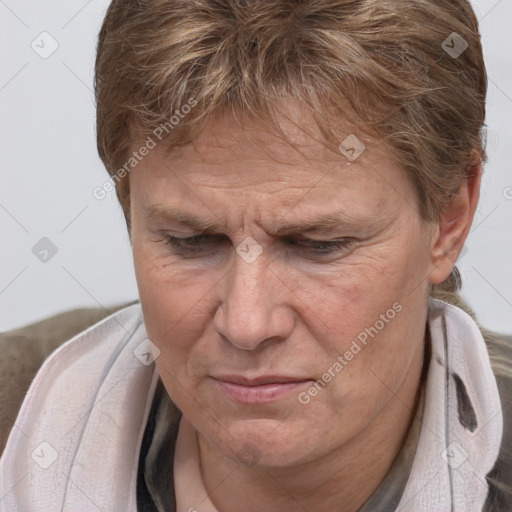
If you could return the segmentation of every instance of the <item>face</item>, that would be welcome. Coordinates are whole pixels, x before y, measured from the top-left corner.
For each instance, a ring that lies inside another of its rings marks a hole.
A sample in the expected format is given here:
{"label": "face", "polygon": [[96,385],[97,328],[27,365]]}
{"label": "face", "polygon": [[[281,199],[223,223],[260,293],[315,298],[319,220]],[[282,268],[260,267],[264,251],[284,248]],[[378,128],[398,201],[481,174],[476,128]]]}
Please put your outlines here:
{"label": "face", "polygon": [[[131,234],[136,274],[148,336],[161,351],[155,363],[170,397],[203,437],[227,458],[271,466],[284,467],[315,460],[355,440],[386,415],[417,380],[423,346],[428,294],[430,231],[420,218],[412,184],[383,146],[353,130],[367,148],[354,162],[288,123],[282,124],[293,146],[258,126],[239,127],[227,118],[204,130],[193,144],[167,152],[160,146],[151,151],[130,175],[132,229]],[[352,132],[340,130],[340,141]]]}

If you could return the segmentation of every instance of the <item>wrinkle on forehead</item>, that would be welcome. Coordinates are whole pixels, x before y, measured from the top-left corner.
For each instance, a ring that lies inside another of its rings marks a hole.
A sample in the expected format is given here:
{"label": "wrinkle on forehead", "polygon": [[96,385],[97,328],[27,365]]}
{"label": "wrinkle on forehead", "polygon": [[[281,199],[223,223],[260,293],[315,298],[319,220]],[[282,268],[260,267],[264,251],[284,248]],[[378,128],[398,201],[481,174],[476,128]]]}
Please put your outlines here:
{"label": "wrinkle on forehead", "polygon": [[157,146],[139,165],[135,173],[143,173],[133,183],[145,197],[144,202],[190,209],[199,209],[218,217],[220,212],[233,218],[238,211],[245,219],[251,210],[259,218],[275,218],[272,224],[284,214],[289,223],[296,217],[314,217],[339,209],[358,218],[377,218],[396,215],[401,209],[396,199],[414,201],[414,191],[410,180],[387,151],[385,145],[365,137],[366,151],[355,161],[351,162],[342,154],[329,148],[326,144],[309,135],[310,127],[303,128],[296,120],[282,120],[287,138],[282,137],[259,124],[246,124],[242,126],[232,118],[226,116],[205,127],[193,144],[175,148],[168,155]]}
{"label": "wrinkle on forehead", "polygon": [[293,165],[304,160],[313,161],[337,161],[340,156],[337,145],[349,135],[354,134],[368,147],[381,144],[377,140],[368,135],[363,129],[343,119],[338,119],[332,123],[332,130],[337,140],[328,141],[317,125],[313,115],[308,107],[294,100],[281,102],[272,122],[245,118],[241,115],[236,117],[231,113],[220,113],[208,120],[188,144],[172,145],[172,137],[159,144],[173,158],[183,158],[194,152],[202,158],[205,163],[213,164],[221,163],[220,159],[227,157],[217,151],[222,149],[234,158],[238,156],[247,157],[247,149],[250,148],[252,157],[259,160],[273,160],[280,163]]}

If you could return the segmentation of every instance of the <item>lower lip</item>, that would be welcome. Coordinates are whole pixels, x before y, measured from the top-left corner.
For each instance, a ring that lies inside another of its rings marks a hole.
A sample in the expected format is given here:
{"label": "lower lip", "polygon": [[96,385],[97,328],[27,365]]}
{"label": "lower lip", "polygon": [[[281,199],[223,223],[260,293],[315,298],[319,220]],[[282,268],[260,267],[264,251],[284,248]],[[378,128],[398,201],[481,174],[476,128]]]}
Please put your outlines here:
{"label": "lower lip", "polygon": [[222,392],[230,398],[238,402],[249,404],[261,404],[274,402],[287,397],[292,394],[299,392],[299,390],[312,381],[300,381],[281,383],[272,383],[268,384],[251,386],[213,379]]}

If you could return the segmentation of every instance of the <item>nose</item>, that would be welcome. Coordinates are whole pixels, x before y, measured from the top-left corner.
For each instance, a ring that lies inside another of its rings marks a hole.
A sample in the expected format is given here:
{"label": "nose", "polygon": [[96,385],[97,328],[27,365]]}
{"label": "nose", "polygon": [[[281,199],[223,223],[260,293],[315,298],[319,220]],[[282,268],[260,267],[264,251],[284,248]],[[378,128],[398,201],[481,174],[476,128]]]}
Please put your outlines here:
{"label": "nose", "polygon": [[249,263],[235,253],[235,262],[231,270],[220,285],[220,304],[216,311],[213,322],[213,326],[216,332],[237,348],[245,350],[254,350],[272,341],[277,342],[288,338],[293,330],[295,321],[293,311],[285,300],[287,288],[283,283],[268,266],[268,262],[261,255],[256,261]]}

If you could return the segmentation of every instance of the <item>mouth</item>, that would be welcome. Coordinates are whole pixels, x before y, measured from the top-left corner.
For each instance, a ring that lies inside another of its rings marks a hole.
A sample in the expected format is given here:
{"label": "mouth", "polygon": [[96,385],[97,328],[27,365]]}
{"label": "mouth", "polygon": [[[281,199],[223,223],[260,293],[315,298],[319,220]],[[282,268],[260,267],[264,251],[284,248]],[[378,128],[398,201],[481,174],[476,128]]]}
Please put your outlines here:
{"label": "mouth", "polygon": [[232,400],[240,403],[251,404],[261,404],[274,402],[286,398],[291,395],[299,392],[301,388],[311,383],[313,379],[273,375],[256,377],[251,379],[238,375],[225,375],[212,378],[219,391]]}

